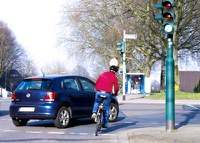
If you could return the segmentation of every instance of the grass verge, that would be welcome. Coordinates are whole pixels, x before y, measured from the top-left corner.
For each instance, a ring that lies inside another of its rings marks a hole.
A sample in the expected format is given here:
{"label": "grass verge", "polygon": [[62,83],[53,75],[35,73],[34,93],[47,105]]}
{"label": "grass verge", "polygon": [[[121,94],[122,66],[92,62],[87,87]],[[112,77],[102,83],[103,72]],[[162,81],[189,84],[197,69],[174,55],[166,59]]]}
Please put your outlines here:
{"label": "grass verge", "polygon": [[[175,99],[178,100],[185,100],[183,99],[192,100],[196,100],[200,99],[200,93],[194,93],[180,92],[175,92]],[[165,92],[161,92],[159,93],[151,93],[151,95],[149,96],[144,97],[146,98],[153,99],[164,100],[166,95],[166,93]]]}

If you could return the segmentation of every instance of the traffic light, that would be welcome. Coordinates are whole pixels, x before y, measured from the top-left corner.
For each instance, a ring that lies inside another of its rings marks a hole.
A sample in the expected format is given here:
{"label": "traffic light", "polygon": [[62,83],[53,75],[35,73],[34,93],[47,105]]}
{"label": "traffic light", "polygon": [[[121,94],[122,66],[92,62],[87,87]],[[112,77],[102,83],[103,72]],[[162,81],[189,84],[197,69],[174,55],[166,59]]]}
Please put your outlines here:
{"label": "traffic light", "polygon": [[163,0],[163,20],[164,18],[163,24],[163,28],[162,26],[163,31],[167,34],[173,34],[174,32],[174,0]]}
{"label": "traffic light", "polygon": [[162,14],[159,14],[155,15],[155,19],[158,20],[160,20],[161,21],[163,25],[162,24],[162,29],[165,34],[173,34],[174,32],[174,15],[175,17],[174,12],[174,0],[163,0],[162,3],[158,3],[154,5],[155,8],[160,9],[162,10]]}
{"label": "traffic light", "polygon": [[118,45],[117,50],[121,52],[121,57],[125,52],[125,42],[117,42],[117,47]]}
{"label": "traffic light", "polygon": [[[161,14],[156,14],[154,18],[159,21],[163,22],[163,15]],[[153,6],[156,8],[162,10],[163,13],[163,7],[162,3],[158,3]]]}

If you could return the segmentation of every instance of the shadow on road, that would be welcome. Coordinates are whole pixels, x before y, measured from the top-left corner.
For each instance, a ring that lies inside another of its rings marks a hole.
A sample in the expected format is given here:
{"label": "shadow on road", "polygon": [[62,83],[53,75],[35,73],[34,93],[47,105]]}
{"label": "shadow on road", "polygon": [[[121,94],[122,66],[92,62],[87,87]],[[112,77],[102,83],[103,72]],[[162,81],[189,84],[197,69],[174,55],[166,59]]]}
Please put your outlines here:
{"label": "shadow on road", "polygon": [[9,115],[9,111],[7,110],[0,110],[0,117],[4,116]]}
{"label": "shadow on road", "polygon": [[182,121],[174,128],[178,129],[182,127],[183,126],[188,124],[190,120],[194,119],[199,113],[200,115],[200,111],[197,107],[193,106],[184,105],[182,106],[185,111],[188,111],[188,113],[184,114],[181,115],[184,116],[185,116],[185,120]]}
{"label": "shadow on road", "polygon": [[[32,120],[28,122],[27,125],[27,126],[42,127],[55,127],[53,120]],[[80,119],[72,120],[72,121],[69,127],[73,127],[85,125],[93,124],[95,123],[93,119],[89,118],[84,118]],[[125,119],[125,117],[118,117],[118,120],[115,122],[118,122]]]}
{"label": "shadow on road", "polygon": [[118,130],[119,129],[125,128],[126,130],[126,127],[134,126],[140,121],[134,121],[136,122],[128,123],[117,123],[113,124],[110,128],[109,126],[105,131],[102,132],[106,133]]}

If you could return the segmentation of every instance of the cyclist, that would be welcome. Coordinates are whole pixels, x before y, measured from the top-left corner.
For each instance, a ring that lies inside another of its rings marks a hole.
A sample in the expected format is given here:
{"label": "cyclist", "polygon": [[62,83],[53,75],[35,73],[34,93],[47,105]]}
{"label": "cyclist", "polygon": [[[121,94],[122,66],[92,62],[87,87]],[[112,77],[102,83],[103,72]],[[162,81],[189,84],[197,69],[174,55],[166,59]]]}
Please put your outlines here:
{"label": "cyclist", "polygon": [[100,95],[102,95],[106,96],[106,99],[104,99],[105,116],[102,127],[105,128],[109,127],[108,126],[109,118],[109,112],[111,96],[113,95],[117,95],[119,89],[118,86],[118,79],[116,75],[115,74],[118,70],[118,63],[117,59],[114,58],[110,60],[110,71],[105,72],[101,74],[98,78],[96,82],[95,88],[96,92],[95,102],[94,102],[92,118],[96,118],[96,113],[100,104],[103,102],[101,98],[100,99]]}

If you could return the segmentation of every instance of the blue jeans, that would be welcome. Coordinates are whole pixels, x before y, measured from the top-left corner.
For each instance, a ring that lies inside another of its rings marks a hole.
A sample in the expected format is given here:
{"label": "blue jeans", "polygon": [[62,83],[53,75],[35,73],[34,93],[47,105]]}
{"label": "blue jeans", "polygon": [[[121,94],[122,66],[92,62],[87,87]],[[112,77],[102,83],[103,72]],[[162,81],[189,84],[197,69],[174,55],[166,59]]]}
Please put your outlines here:
{"label": "blue jeans", "polygon": [[[94,104],[93,109],[93,113],[96,113],[100,104],[104,101],[102,100],[106,100],[104,102],[104,110],[105,108],[104,116],[104,120],[103,124],[106,126],[108,126],[109,118],[109,113],[110,105],[111,95],[112,97],[111,93],[107,93],[96,91],[96,95]],[[103,99],[99,96],[102,95],[106,96],[106,99]]]}

